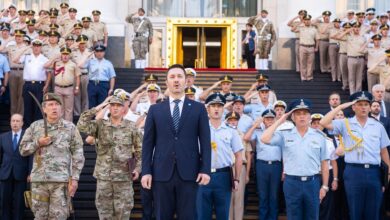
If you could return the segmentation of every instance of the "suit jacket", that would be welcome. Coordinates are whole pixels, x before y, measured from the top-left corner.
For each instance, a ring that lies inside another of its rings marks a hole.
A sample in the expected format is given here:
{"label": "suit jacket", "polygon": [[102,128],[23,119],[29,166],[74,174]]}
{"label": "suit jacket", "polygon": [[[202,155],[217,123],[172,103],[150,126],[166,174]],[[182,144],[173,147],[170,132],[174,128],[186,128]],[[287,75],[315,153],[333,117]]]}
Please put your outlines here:
{"label": "suit jacket", "polygon": [[4,180],[8,179],[12,174],[15,180],[26,180],[29,172],[29,157],[21,157],[19,150],[19,145],[25,131],[23,130],[19,139],[18,145],[16,150],[13,149],[12,140],[13,139],[12,135],[12,131],[6,132],[0,135],[0,180]]}
{"label": "suit jacket", "polygon": [[380,116],[379,121],[381,122],[385,129],[388,136],[390,137],[390,119],[388,117]]}
{"label": "suit jacket", "polygon": [[[386,102],[385,100],[384,105],[385,105],[387,118],[390,118],[390,102]],[[382,109],[382,104],[381,107]]]}
{"label": "suit jacket", "polygon": [[186,98],[184,101],[178,131],[176,134],[174,127],[169,104],[169,99],[157,104],[151,106],[148,112],[145,124],[142,154],[142,175],[151,174],[154,181],[168,181],[172,176],[176,165],[177,170],[181,178],[186,181],[195,181],[199,173],[211,174],[211,153],[210,132],[208,116],[204,105],[198,102]]}

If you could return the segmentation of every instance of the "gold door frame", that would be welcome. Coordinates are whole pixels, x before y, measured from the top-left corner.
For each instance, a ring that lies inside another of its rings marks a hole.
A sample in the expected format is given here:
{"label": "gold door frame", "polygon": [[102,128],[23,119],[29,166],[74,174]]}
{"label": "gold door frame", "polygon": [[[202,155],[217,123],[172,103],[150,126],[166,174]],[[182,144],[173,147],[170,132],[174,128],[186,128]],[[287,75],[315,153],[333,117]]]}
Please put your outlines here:
{"label": "gold door frame", "polygon": [[[169,66],[176,63],[182,63],[182,38],[179,27],[212,27],[223,28],[223,33],[226,32],[225,36],[222,35],[221,48],[221,63],[221,68],[236,68],[237,58],[236,56],[237,52],[236,43],[237,45],[237,23],[236,19],[232,18],[210,18],[206,19],[202,18],[167,18],[167,38],[166,49],[167,65]],[[222,44],[226,44],[225,48]]]}

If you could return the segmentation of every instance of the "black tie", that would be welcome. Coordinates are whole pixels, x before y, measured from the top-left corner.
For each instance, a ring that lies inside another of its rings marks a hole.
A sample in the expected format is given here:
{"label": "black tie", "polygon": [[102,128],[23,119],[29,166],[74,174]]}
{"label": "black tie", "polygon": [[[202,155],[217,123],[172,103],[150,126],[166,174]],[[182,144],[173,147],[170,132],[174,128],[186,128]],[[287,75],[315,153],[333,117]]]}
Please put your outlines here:
{"label": "black tie", "polygon": [[172,117],[173,117],[173,122],[176,133],[177,132],[179,127],[180,115],[180,110],[178,104],[179,104],[181,100],[177,99],[173,101],[175,104]]}

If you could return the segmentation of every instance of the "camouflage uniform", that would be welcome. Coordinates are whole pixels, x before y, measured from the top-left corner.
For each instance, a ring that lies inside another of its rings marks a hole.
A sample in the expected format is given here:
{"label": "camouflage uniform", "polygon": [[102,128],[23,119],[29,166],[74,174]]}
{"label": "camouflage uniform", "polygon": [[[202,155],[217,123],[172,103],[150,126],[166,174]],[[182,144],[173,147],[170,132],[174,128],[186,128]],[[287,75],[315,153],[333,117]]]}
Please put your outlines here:
{"label": "camouflage uniform", "polygon": [[153,27],[151,22],[148,18],[144,17],[142,20],[140,17],[134,17],[134,15],[130,15],[126,17],[126,21],[129,23],[133,24],[135,35],[134,39],[133,40],[133,49],[135,56],[136,64],[136,68],[144,68],[146,65],[146,55],[148,51],[148,46],[149,42],[153,37]]}
{"label": "camouflage uniform", "polygon": [[38,139],[44,136],[44,126],[43,120],[39,120],[33,123],[26,131],[21,141],[19,149],[22,156],[26,156],[34,154],[34,158],[33,167],[31,172],[32,210],[36,219],[65,219],[69,216],[68,195],[68,189],[67,187],[69,179],[79,180],[79,177],[84,164],[85,159],[83,153],[83,142],[79,132],[74,124],[60,118],[56,124],[48,124],[48,134],[52,139],[52,143],[43,147],[38,147]]}
{"label": "camouflage uniform", "polygon": [[259,54],[259,58],[262,59],[268,59],[269,54],[272,46],[274,43],[276,39],[276,35],[273,24],[268,18],[264,21],[256,16],[255,16],[248,19],[248,23],[252,24],[256,29],[257,31],[257,35],[258,39],[257,44],[257,50]]}
{"label": "camouflage uniform", "polygon": [[129,170],[128,163],[128,159],[134,155],[137,160],[136,171],[140,172],[141,162],[141,148],[142,134],[138,131],[133,123],[127,120],[123,119],[119,126],[112,125],[110,120],[92,120],[97,112],[96,107],[81,114],[77,127],[83,132],[94,137],[99,140],[96,146],[97,157],[93,176],[97,179],[97,186],[95,203],[99,214],[99,219],[108,219],[129,220],[134,203],[132,183],[132,176]]}

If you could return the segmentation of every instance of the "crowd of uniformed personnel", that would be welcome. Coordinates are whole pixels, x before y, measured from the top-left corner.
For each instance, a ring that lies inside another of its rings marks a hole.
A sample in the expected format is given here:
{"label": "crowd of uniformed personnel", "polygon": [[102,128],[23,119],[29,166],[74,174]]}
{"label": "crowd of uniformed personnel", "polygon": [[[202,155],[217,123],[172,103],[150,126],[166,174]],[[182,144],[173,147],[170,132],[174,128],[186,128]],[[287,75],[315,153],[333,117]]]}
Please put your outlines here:
{"label": "crowd of uniformed personnel", "polygon": [[[204,103],[208,112],[210,126],[211,182],[198,188],[196,203],[196,220],[212,219],[211,214],[214,208],[217,219],[244,219],[245,189],[254,169],[259,201],[259,219],[277,219],[280,211],[279,202],[283,194],[288,219],[379,219],[389,207],[389,192],[385,191],[386,165],[390,166],[388,151],[390,127],[390,104],[385,99],[386,81],[372,81],[372,93],[362,90],[356,73],[347,81],[351,92],[350,101],[342,104],[338,93],[332,93],[329,97],[329,109],[324,109],[323,114],[312,112],[311,101],[300,98],[288,104],[277,98],[277,91],[273,91],[265,74],[259,74],[254,78],[255,82],[243,96],[234,93],[233,77],[224,74],[215,84],[204,90],[195,83],[197,74],[195,70],[177,65],[176,69],[183,70],[185,98]],[[115,72],[111,63],[103,57],[108,42],[106,30],[99,39],[95,34],[87,36],[88,31],[94,30],[90,18],[86,17],[79,24],[76,18],[77,10],[62,2],[59,10],[41,11],[36,19],[32,12],[19,10],[17,18],[15,13],[16,7],[12,5],[4,11],[2,19],[12,23],[2,25],[1,51],[6,55],[0,55],[0,65],[9,60],[10,69],[3,67],[3,72],[12,72],[9,76],[5,75],[1,89],[2,94],[6,85],[15,86],[11,93],[11,125],[24,116],[26,130],[20,133],[22,125],[1,136],[0,143],[1,158],[10,152],[7,148],[18,149],[22,156],[31,156],[31,173],[27,176],[31,186],[31,208],[36,219],[65,219],[71,214],[70,203],[78,187],[79,177],[84,164],[83,143],[80,132],[86,135],[86,142],[95,146],[97,155],[94,173],[97,183],[95,204],[101,219],[129,219],[134,203],[133,181],[142,176],[141,158],[143,129],[149,108],[170,96],[169,88],[164,93],[158,84],[164,83],[152,74],[146,76],[144,84],[130,93],[122,89],[114,90]],[[292,20],[289,24],[299,33],[299,52],[302,80],[312,80],[312,56],[315,49],[334,51],[333,42],[328,42],[318,34],[328,27],[330,12],[324,12],[324,22],[317,21],[318,30],[311,26],[311,17],[303,9],[299,14],[303,23]],[[348,70],[365,69],[360,66],[364,58],[352,53],[358,48],[361,53],[382,47],[379,38],[388,37],[382,29],[382,35],[372,34],[373,41],[367,41],[361,34],[364,21],[357,15],[359,22],[344,21],[344,28],[353,27],[350,32],[345,30],[330,36],[341,43],[346,38]],[[9,219],[21,208],[3,201],[13,182],[12,176],[1,179],[2,219]],[[149,189],[141,189],[144,219],[153,219],[153,196]],[[266,47],[261,58],[265,61],[275,38],[265,33],[262,45]],[[266,18],[267,12],[263,10],[258,18],[252,18],[251,22],[263,22],[271,29],[271,24]],[[42,28],[35,39],[26,38],[33,27],[28,28],[28,23],[34,23],[34,28]],[[329,72],[333,65],[325,65],[328,55],[324,53],[321,60],[324,72]],[[42,103],[42,111],[28,92],[34,94]],[[99,23],[100,11],[93,11],[94,22]],[[381,68],[379,63],[387,60],[377,60],[369,69]],[[73,113],[80,115],[77,125],[73,125]],[[152,33],[141,32],[139,36],[147,40]],[[19,191],[8,199],[18,198],[24,194]],[[344,79],[342,75],[335,74],[335,80]],[[138,18],[138,25],[143,26],[143,18]],[[140,50],[144,52],[146,46],[139,43]],[[347,46],[361,41],[361,46]],[[371,18],[371,11],[367,11],[367,19]],[[44,29],[46,23],[50,29],[48,33]],[[143,17],[142,10],[138,10],[139,16]],[[379,75],[385,72],[386,63]],[[133,22],[133,15],[126,20]],[[336,20],[335,27],[342,21]],[[353,111],[346,111],[351,106]]]}

